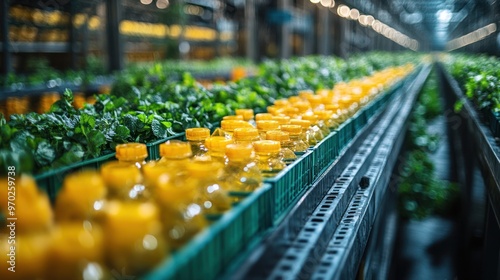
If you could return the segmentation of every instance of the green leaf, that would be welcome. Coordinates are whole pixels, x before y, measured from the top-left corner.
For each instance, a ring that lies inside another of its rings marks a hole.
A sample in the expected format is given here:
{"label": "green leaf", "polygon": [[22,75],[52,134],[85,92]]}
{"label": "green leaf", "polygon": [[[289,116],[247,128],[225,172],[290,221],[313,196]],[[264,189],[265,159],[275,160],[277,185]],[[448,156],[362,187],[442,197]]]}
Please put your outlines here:
{"label": "green leaf", "polygon": [[130,130],[126,127],[128,126],[122,125],[118,125],[115,130],[115,138],[121,140],[121,142],[126,142],[123,140],[126,140],[130,135]]}
{"label": "green leaf", "polygon": [[35,152],[35,161],[41,166],[49,165],[49,164],[53,162],[56,156],[55,150],[54,149],[46,140],[39,142]]}
{"label": "green leaf", "polygon": [[155,119],[154,119],[151,124],[151,128],[154,136],[160,139],[168,137],[167,131],[167,127],[165,126],[159,121]]}
{"label": "green leaf", "polygon": [[461,112],[462,108],[463,108],[464,102],[463,100],[457,100],[454,105],[454,112],[457,113]]}
{"label": "green leaf", "polygon": [[104,135],[101,131],[97,130],[91,130],[87,135],[87,139],[88,149],[91,154],[92,157],[96,157],[99,156],[102,148],[102,146],[106,144],[106,139]]}

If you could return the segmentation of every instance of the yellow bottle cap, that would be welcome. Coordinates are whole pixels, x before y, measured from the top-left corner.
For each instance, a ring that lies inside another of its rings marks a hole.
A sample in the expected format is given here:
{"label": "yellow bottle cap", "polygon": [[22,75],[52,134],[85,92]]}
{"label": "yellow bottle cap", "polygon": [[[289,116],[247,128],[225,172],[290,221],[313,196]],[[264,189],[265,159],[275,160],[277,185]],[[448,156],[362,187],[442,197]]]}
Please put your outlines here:
{"label": "yellow bottle cap", "polygon": [[302,90],[298,92],[300,98],[304,99],[308,99],[307,98],[314,95],[314,92],[311,90]]}
{"label": "yellow bottle cap", "polygon": [[304,129],[306,129],[310,127],[311,125],[311,121],[307,120],[292,119],[290,122],[290,123],[295,125],[299,125]]}
{"label": "yellow bottle cap", "polygon": [[266,140],[271,140],[278,141],[283,142],[281,141],[286,141],[290,140],[289,133],[289,132],[278,130],[273,130],[271,131],[267,131],[266,136]]}
{"label": "yellow bottle cap", "polygon": [[325,97],[330,95],[332,91],[333,90],[327,89],[319,89],[315,91],[317,92],[316,93],[317,95]]}
{"label": "yellow bottle cap", "polygon": [[288,124],[290,123],[290,117],[286,116],[273,116],[272,120],[274,120],[278,122],[280,126],[281,125]]}
{"label": "yellow bottle cap", "polygon": [[306,112],[307,111],[311,109],[311,105],[307,102],[298,102],[293,105],[295,109],[296,107],[300,113]]}
{"label": "yellow bottle cap", "polygon": [[228,158],[230,160],[234,161],[238,161],[250,159],[253,157],[254,150],[252,145],[248,144],[229,144],[226,148],[225,154]]}
{"label": "yellow bottle cap", "polygon": [[134,165],[124,164],[118,161],[114,161],[103,164],[101,168],[101,174],[102,178],[107,186],[111,189],[118,190],[123,189],[127,189],[135,185],[135,184],[139,184],[142,180],[142,176],[139,169]]}
{"label": "yellow bottle cap", "polygon": [[196,141],[200,141],[204,140],[209,137],[210,137],[210,130],[207,128],[189,128],[185,130],[187,140]]}
{"label": "yellow bottle cap", "polygon": [[319,95],[310,95],[312,96],[308,96],[307,99],[311,105],[315,106],[319,105],[323,103],[323,97]]}
{"label": "yellow bottle cap", "polygon": [[141,143],[126,143],[124,144],[120,144],[116,146],[116,154],[115,156],[118,160],[123,161],[142,161],[147,158],[148,154],[146,145]]}
{"label": "yellow bottle cap", "polygon": [[302,126],[298,125],[294,125],[290,124],[291,125],[283,125],[281,126],[281,130],[287,132],[292,136],[300,135],[302,132]]}
{"label": "yellow bottle cap", "polygon": [[256,121],[267,120],[272,120],[273,116],[272,114],[268,113],[259,113],[255,115],[255,119]]}
{"label": "yellow bottle cap", "polygon": [[256,125],[259,131],[260,130],[266,131],[271,130],[275,130],[279,128],[279,122],[275,120],[263,120],[261,121],[256,121]]}
{"label": "yellow bottle cap", "polygon": [[282,110],[282,113],[287,116],[294,117],[299,114],[299,109],[296,107],[287,107]]}
{"label": "yellow bottle cap", "polygon": [[283,108],[275,106],[269,106],[268,105],[267,110],[271,115],[276,115],[280,113],[281,113]]}
{"label": "yellow bottle cap", "polygon": [[313,114],[304,114],[300,117],[302,117],[302,120],[306,120],[310,121],[311,124],[316,124],[318,121],[319,117],[317,115]]}
{"label": "yellow bottle cap", "polygon": [[236,115],[241,115],[245,121],[248,121],[254,118],[254,113],[253,109],[236,109],[235,111]]}
{"label": "yellow bottle cap", "polygon": [[258,129],[254,128],[236,128],[233,133],[233,139],[236,141],[242,140],[243,141],[249,141],[256,140],[256,138],[259,138],[259,134]]}
{"label": "yellow bottle cap", "polygon": [[170,140],[166,142],[161,144],[160,143],[159,149],[161,158],[162,157],[164,157],[168,159],[182,159],[191,157],[192,155],[191,145],[189,143],[180,141],[178,140]]}
{"label": "yellow bottle cap", "polygon": [[260,140],[262,141],[258,141],[254,142],[254,148],[257,153],[277,153],[280,151],[281,147],[281,145],[279,141],[269,140]]}
{"label": "yellow bottle cap", "polygon": [[292,96],[288,98],[288,100],[289,102],[294,104],[298,102],[303,102],[303,100],[298,96]]}
{"label": "yellow bottle cap", "polygon": [[325,111],[315,111],[314,114],[321,120],[327,120],[331,119],[333,114],[334,114],[333,111],[327,110],[323,110]]}
{"label": "yellow bottle cap", "polygon": [[281,107],[285,107],[289,105],[290,105],[288,100],[286,99],[279,99],[274,102],[274,106]]}
{"label": "yellow bottle cap", "polygon": [[336,103],[331,104],[325,105],[325,109],[328,110],[334,111],[335,112],[340,109],[340,106]]}
{"label": "yellow bottle cap", "polygon": [[211,137],[206,139],[205,141],[205,145],[209,150],[210,151],[220,152],[224,152],[226,148],[226,146],[232,143],[234,141],[223,136],[213,136]]}
{"label": "yellow bottle cap", "polygon": [[189,163],[186,167],[187,172],[188,171],[189,175],[198,178],[207,178],[216,176],[222,169],[223,165],[219,163],[215,162],[194,161],[194,162]]}
{"label": "yellow bottle cap", "polygon": [[235,131],[233,130],[237,128],[248,127],[253,127],[249,123],[242,120],[222,120],[221,123],[221,128],[225,131],[231,131],[229,132]]}
{"label": "yellow bottle cap", "polygon": [[228,116],[224,116],[223,119],[224,120],[244,120],[244,117],[241,115],[226,115]]}

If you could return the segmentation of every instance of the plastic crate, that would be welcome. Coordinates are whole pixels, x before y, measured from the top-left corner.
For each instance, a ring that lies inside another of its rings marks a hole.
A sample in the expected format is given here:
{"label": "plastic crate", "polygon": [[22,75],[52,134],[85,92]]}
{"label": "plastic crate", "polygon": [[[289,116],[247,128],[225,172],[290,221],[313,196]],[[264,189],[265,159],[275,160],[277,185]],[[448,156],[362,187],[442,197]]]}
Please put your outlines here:
{"label": "plastic crate", "polygon": [[339,155],[340,151],[340,147],[339,132],[334,131],[322,140],[317,146],[313,148],[312,153],[312,158],[313,168],[312,166],[313,174],[313,180],[321,174]]}
{"label": "plastic crate", "polygon": [[157,268],[141,278],[146,280],[167,279],[214,279],[232,262],[236,255],[246,249],[246,246],[262,236],[262,233],[269,228],[271,224],[270,197],[271,193],[269,184],[263,184],[263,186],[236,205],[219,219],[194,238],[185,246],[175,253],[161,264]]}
{"label": "plastic crate", "polygon": [[54,202],[59,191],[62,186],[63,181],[65,176],[76,171],[84,169],[99,169],[103,163],[115,159],[115,153],[112,153],[96,158],[83,161],[60,168],[59,168],[35,175],[34,177],[39,188],[45,191],[48,195],[51,201]]}
{"label": "plastic crate", "polygon": [[181,133],[162,139],[146,144],[148,153],[148,156],[146,160],[147,161],[160,159],[160,153],[159,148],[160,144],[165,143],[166,141],[175,139],[178,140],[182,140],[184,136],[185,133]]}
{"label": "plastic crate", "polygon": [[274,177],[265,179],[265,182],[271,185],[270,193],[271,192],[270,200],[272,217],[272,224],[275,225],[279,223],[286,213],[287,210],[299,195],[311,185],[313,178],[313,159],[312,150],[309,150],[301,156]]}

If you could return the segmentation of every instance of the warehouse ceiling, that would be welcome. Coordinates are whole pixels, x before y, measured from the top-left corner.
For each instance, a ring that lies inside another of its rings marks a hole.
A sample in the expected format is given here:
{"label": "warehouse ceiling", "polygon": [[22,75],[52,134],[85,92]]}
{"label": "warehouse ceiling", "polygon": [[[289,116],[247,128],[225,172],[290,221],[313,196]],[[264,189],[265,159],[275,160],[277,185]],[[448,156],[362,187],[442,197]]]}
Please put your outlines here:
{"label": "warehouse ceiling", "polygon": [[419,41],[424,48],[431,49],[442,49],[448,41],[466,34],[486,25],[497,21],[499,17],[498,5],[500,5],[499,0],[388,0],[373,0],[369,1],[357,0],[348,0],[344,3],[358,9],[363,13],[372,15],[388,25],[398,30]]}

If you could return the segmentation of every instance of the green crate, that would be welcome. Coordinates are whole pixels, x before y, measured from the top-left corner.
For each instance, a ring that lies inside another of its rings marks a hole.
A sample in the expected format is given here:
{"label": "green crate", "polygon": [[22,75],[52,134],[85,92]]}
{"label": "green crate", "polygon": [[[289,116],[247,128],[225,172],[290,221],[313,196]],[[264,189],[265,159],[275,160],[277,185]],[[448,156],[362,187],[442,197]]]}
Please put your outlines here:
{"label": "green crate", "polygon": [[277,225],[285,215],[288,209],[299,196],[301,194],[311,185],[313,178],[313,163],[312,150],[309,150],[301,156],[274,177],[265,179],[265,182],[271,184],[271,203],[272,220],[273,225]]}
{"label": "green crate", "polygon": [[338,156],[340,152],[339,132],[334,131],[322,140],[318,145],[313,148],[312,153],[312,160],[313,168],[312,166],[313,174],[313,180],[319,176]]}
{"label": "green crate", "polygon": [[181,133],[162,139],[146,144],[148,153],[148,156],[146,160],[147,161],[160,159],[160,153],[159,148],[160,144],[164,143],[169,140],[182,140],[184,136],[185,133]]}
{"label": "green crate", "polygon": [[99,169],[103,163],[115,159],[115,153],[111,153],[106,155],[92,159],[87,160],[83,161],[63,167],[52,170],[35,175],[34,178],[39,188],[45,191],[48,195],[51,201],[54,202],[59,191],[62,186],[63,181],[65,176],[76,171],[84,169]]}
{"label": "green crate", "polygon": [[237,254],[245,250],[246,246],[262,236],[262,233],[269,228],[271,224],[270,205],[271,185],[265,184],[260,188],[252,193],[246,198],[237,204],[209,227],[192,239],[188,244],[175,253],[161,264],[157,268],[141,278],[146,280],[167,279],[214,279],[233,261]]}

